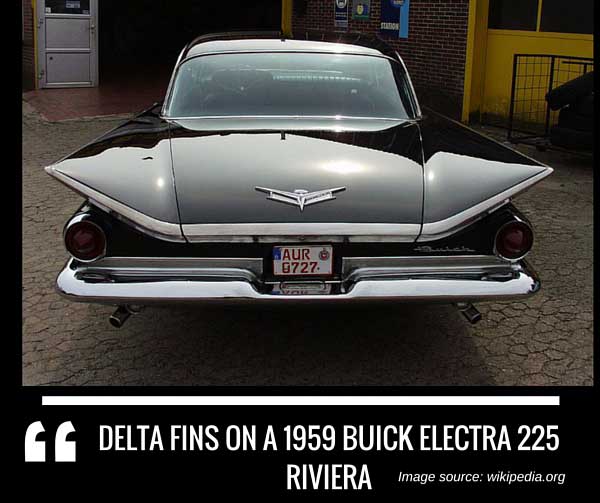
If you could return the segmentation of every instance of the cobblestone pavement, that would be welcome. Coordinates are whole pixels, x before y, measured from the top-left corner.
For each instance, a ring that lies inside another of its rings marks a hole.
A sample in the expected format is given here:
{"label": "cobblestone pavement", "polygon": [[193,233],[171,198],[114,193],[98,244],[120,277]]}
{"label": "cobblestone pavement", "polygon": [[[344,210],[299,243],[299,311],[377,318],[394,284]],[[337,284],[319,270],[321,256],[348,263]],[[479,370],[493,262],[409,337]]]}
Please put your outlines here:
{"label": "cobblestone pavement", "polygon": [[119,123],[115,118],[48,123],[26,109],[23,122],[23,382],[27,385],[264,385],[428,385],[592,385],[592,299],[592,168],[590,163],[552,153],[527,152],[556,168],[555,174],[518,199],[518,207],[531,218],[537,230],[537,240],[530,259],[544,282],[540,294],[525,302],[482,304],[483,322],[471,327],[452,306],[402,306],[372,309],[316,308],[289,309],[153,307],[133,318],[119,331],[107,324],[112,307],[69,303],[58,296],[53,289],[55,277],[67,258],[61,239],[62,226],[82,199],[47,176],[42,168]]}

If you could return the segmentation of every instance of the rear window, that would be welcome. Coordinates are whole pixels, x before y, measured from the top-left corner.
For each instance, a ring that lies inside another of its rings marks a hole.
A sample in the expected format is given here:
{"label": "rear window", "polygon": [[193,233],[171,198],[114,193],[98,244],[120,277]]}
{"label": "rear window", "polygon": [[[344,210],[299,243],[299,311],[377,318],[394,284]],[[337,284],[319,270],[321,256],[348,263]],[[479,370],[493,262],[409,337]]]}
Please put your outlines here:
{"label": "rear window", "polygon": [[252,116],[338,116],[407,119],[410,108],[409,90],[400,65],[381,57],[342,54],[301,53],[241,53],[199,56],[183,63],[177,72],[167,113],[171,117]]}

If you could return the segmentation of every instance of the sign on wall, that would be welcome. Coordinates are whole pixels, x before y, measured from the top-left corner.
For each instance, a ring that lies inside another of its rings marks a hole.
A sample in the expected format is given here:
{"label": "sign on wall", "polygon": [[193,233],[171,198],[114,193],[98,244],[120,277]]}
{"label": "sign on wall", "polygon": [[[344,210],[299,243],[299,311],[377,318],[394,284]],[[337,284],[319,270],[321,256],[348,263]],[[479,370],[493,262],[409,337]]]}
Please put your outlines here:
{"label": "sign on wall", "polygon": [[370,8],[371,0],[353,0],[352,17],[353,20],[368,20],[370,16]]}
{"label": "sign on wall", "polygon": [[408,38],[408,27],[410,0],[381,0],[381,9],[380,32],[384,35],[401,38]]}
{"label": "sign on wall", "polygon": [[334,0],[335,9],[334,14],[334,24],[336,28],[348,28],[348,12],[349,0]]}

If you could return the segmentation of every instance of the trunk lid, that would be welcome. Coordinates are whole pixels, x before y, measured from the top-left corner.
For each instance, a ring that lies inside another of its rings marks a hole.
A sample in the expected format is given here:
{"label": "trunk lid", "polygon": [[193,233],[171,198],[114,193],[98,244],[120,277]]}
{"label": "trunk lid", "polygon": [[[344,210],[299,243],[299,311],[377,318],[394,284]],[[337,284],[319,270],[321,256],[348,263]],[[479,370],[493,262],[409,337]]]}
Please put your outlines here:
{"label": "trunk lid", "polygon": [[[423,170],[420,137],[417,126],[411,122],[378,130],[345,132],[304,130],[298,131],[273,131],[239,130],[226,133],[195,130],[178,124],[173,125],[171,132],[172,159],[180,218],[185,232],[186,225],[213,224],[348,223],[397,224],[422,224]],[[300,207],[268,199],[269,195],[256,187],[288,192],[301,191],[311,192],[337,188],[346,189],[335,193],[335,198],[307,206],[301,212]]]}

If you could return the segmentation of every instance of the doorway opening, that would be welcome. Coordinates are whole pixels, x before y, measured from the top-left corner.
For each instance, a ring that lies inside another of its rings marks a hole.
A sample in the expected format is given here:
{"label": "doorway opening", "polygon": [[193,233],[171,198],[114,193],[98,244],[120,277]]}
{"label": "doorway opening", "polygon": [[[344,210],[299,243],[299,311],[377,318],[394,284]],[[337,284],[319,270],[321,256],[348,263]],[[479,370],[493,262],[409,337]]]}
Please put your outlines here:
{"label": "doorway opening", "polygon": [[252,31],[260,30],[277,31],[281,29],[281,0],[229,0],[225,2],[212,2],[199,0],[36,0],[38,13],[51,21],[49,26],[38,32],[38,69],[45,77],[38,81],[39,89],[24,93],[23,98],[45,118],[52,121],[117,114],[128,114],[146,109],[164,98],[169,79],[178,56],[185,45],[199,35],[208,33],[247,30]]}
{"label": "doorway opening", "polygon": [[180,52],[186,44],[198,35],[214,32],[246,30],[279,30],[281,23],[281,0],[242,0],[222,2],[208,2],[204,0],[131,0],[125,2],[119,0],[99,0],[99,66],[100,88],[112,93],[117,92],[128,99],[145,100],[149,105],[163,98],[172,70]]}

